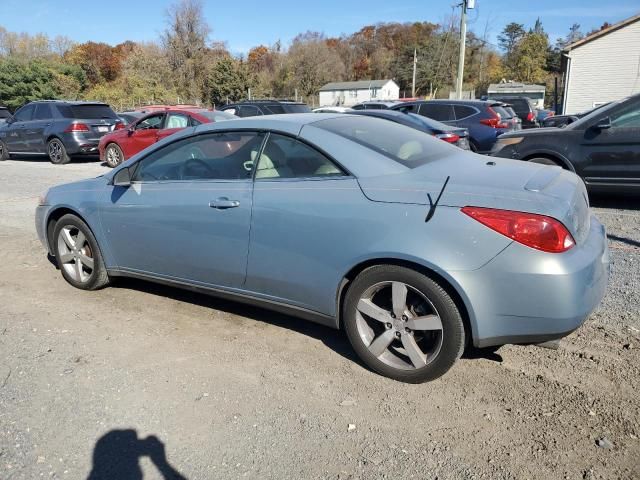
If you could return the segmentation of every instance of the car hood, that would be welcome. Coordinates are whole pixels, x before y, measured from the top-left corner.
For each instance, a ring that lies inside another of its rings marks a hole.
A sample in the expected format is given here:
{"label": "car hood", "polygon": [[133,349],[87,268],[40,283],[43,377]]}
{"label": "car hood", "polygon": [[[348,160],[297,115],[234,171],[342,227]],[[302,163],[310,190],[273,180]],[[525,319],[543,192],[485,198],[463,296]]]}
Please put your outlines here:
{"label": "car hood", "polygon": [[[364,195],[372,201],[430,205],[429,195],[434,203],[442,190],[442,194],[439,205],[453,207],[475,206],[528,212],[551,216],[563,222],[577,241],[587,236],[589,225],[589,213],[586,189],[578,176],[561,168],[513,160],[496,158],[461,152],[457,155],[444,158],[402,173],[369,178],[362,178],[358,180]],[[448,176],[449,180],[443,191]]]}

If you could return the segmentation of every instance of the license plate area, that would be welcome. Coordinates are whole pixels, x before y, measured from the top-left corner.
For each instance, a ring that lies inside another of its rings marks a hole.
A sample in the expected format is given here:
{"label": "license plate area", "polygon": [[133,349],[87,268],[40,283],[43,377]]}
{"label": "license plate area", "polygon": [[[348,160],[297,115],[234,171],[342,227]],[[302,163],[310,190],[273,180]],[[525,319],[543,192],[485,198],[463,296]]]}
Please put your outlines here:
{"label": "license plate area", "polygon": [[97,126],[96,128],[98,133],[105,133],[109,132],[110,129],[109,126]]}

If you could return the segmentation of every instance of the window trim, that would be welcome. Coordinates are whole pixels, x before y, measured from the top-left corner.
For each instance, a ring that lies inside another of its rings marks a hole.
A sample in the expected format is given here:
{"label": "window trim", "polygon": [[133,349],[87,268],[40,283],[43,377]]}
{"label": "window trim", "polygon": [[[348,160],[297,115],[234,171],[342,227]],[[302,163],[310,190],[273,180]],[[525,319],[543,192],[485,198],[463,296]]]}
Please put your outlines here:
{"label": "window trim", "polygon": [[[274,182],[295,181],[314,181],[332,179],[352,179],[356,177],[345,168],[330,155],[329,155],[322,149],[309,142],[304,139],[286,132],[284,132],[269,130],[259,151],[258,160],[254,165],[252,177],[253,182],[274,181]],[[333,176],[329,175],[323,176],[297,177],[284,177],[262,178],[257,178],[255,177],[258,165],[263,151],[272,133],[276,135],[287,137],[300,142],[319,153],[327,159],[344,174],[339,176],[337,175]]]}
{"label": "window trim", "polygon": [[[465,120],[476,115],[481,111],[474,106],[461,104],[458,105],[454,104],[453,104],[453,111],[455,119],[451,121],[458,121]],[[456,110],[456,106],[464,107],[466,108],[470,108],[474,110],[474,113],[471,114],[467,116],[459,118],[457,116]]]}

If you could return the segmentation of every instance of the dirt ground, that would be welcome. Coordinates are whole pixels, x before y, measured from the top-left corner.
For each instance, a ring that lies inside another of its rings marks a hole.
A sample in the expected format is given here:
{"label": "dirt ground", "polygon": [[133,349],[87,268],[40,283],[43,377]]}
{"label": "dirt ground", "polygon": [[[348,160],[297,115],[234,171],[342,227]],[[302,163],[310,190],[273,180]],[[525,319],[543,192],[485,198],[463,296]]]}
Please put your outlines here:
{"label": "dirt ground", "polygon": [[404,385],[369,372],[354,357],[343,333],[257,308],[136,281],[119,281],[112,288],[86,293],[68,286],[50,263],[36,237],[32,218],[38,195],[52,184],[88,177],[107,171],[95,162],[55,166],[45,161],[9,161],[0,163],[0,480],[48,478],[135,479],[187,478],[192,479],[286,479],[315,478],[346,479],[640,479],[640,215],[640,200],[596,199],[593,209],[609,230],[613,265],[611,284],[604,302],[581,329],[563,341],[558,352],[531,346],[505,346],[496,352],[472,350],[444,378],[425,385]]}

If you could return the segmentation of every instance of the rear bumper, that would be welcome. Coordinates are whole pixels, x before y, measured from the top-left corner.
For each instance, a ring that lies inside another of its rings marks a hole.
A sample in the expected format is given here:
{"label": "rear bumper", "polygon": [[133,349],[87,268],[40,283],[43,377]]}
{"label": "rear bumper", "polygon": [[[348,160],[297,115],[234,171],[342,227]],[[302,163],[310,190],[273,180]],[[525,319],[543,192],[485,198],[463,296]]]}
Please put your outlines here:
{"label": "rear bumper", "polygon": [[84,155],[98,155],[98,146],[100,139],[95,137],[80,133],[64,133],[61,138],[69,155],[81,154]]}
{"label": "rear bumper", "polygon": [[604,296],[609,274],[609,254],[605,230],[602,224],[592,215],[589,235],[582,244],[562,254],[550,254],[538,251],[514,242],[484,267],[470,272],[450,272],[467,296],[473,311],[471,316],[474,346],[481,347],[513,343],[538,343],[564,337],[582,325]]}

